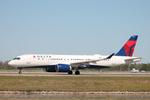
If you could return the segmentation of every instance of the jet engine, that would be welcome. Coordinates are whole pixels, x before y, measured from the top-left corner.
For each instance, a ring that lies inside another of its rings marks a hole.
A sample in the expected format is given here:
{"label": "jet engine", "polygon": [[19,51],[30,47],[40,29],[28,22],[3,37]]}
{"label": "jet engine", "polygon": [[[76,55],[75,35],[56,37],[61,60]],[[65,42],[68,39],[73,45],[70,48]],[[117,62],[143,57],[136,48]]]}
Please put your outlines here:
{"label": "jet engine", "polygon": [[46,67],[45,70],[47,72],[68,72],[72,69],[70,65],[66,64],[56,64],[58,65],[54,65]]}
{"label": "jet engine", "polygon": [[71,70],[71,66],[67,64],[58,64],[57,67],[57,71],[60,72],[67,72]]}

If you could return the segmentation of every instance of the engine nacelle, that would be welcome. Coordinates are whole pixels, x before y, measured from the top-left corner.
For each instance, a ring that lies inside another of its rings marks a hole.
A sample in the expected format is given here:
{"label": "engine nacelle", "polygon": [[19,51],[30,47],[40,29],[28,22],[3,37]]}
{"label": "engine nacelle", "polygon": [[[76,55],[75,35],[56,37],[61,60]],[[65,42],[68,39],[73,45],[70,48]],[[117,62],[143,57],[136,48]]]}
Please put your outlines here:
{"label": "engine nacelle", "polygon": [[56,72],[57,68],[57,66],[55,65],[51,66],[49,66],[45,68],[45,71],[48,72]]}
{"label": "engine nacelle", "polygon": [[54,65],[46,67],[45,70],[47,72],[67,72],[71,70],[72,68],[70,65],[66,64],[56,64],[58,65]]}
{"label": "engine nacelle", "polygon": [[57,71],[60,72],[67,72],[71,70],[72,69],[70,65],[66,64],[58,64],[57,67]]}

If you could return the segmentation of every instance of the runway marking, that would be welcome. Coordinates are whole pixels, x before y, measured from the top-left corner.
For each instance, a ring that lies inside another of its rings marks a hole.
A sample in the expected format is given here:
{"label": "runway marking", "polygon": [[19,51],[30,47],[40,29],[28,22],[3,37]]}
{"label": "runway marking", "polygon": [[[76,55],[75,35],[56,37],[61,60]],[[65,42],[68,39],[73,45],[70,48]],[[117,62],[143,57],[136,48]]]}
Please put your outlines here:
{"label": "runway marking", "polygon": [[81,75],[68,75],[67,73],[53,72],[48,73],[50,72],[24,72],[21,74],[17,74],[19,73],[15,71],[13,72],[2,72],[1,70],[0,75],[1,76],[133,76],[131,77],[136,76],[141,76],[150,77],[150,72],[141,73],[137,73],[125,72],[82,72]]}
{"label": "runway marking", "polygon": [[34,94],[47,95],[150,95],[150,92],[63,92],[49,91],[0,91],[0,94],[7,94],[12,95],[16,94],[14,95],[21,94],[30,95]]}

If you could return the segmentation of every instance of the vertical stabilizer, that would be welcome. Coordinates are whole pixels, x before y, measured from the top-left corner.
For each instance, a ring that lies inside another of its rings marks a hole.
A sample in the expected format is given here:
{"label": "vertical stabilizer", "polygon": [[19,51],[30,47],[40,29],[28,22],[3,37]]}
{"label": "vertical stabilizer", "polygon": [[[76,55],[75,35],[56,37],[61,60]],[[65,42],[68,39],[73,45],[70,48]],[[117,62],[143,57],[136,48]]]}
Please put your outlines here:
{"label": "vertical stabilizer", "polygon": [[129,39],[119,51],[116,55],[117,56],[132,56],[134,51],[135,46],[138,38],[138,35],[132,35]]}

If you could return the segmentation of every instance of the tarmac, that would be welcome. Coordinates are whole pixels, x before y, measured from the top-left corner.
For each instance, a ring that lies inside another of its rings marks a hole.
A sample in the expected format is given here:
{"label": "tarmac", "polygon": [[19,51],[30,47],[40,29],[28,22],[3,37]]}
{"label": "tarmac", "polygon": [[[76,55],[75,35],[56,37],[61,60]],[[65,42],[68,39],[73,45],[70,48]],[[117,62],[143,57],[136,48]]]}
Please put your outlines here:
{"label": "tarmac", "polygon": [[128,72],[109,72],[111,71],[107,72],[97,72],[87,71],[83,71],[82,73],[82,70],[80,75],[73,75],[75,74],[71,75],[66,74],[68,73],[53,72],[36,71],[22,71],[22,73],[20,74],[18,74],[18,71],[0,71],[0,76],[133,76],[131,77],[136,76],[141,76],[150,77],[150,72],[140,72],[136,73]]}

